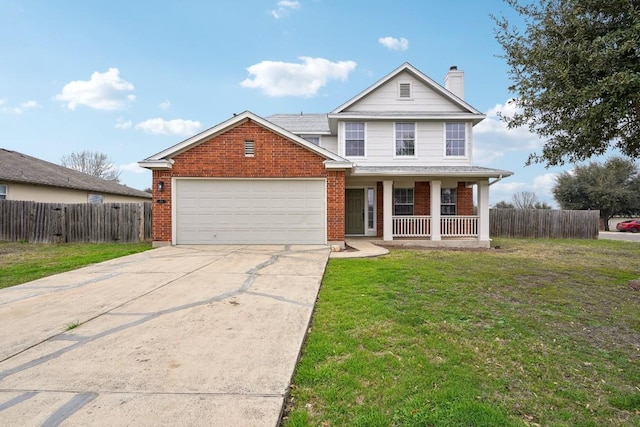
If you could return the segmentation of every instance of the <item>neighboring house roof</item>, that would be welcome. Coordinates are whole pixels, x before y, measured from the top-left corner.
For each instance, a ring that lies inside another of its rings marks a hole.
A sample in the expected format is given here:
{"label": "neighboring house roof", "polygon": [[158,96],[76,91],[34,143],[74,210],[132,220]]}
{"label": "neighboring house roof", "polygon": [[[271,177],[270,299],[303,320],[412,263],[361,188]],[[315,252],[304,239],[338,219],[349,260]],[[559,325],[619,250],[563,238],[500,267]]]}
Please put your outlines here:
{"label": "neighboring house roof", "polygon": [[512,176],[513,172],[504,170],[473,166],[358,166],[351,170],[351,176],[410,176],[433,177],[444,177],[448,176],[455,177],[482,178],[498,178]]}
{"label": "neighboring house roof", "polygon": [[[416,78],[448,100],[468,112],[466,116],[477,116],[478,121],[482,120],[485,116],[484,114],[467,103],[414,67],[407,62],[402,65],[381,79],[358,94],[332,111],[329,116],[330,118],[335,115],[341,115],[348,113],[344,111],[401,73],[405,72],[409,72]],[[391,112],[386,114],[392,114]],[[429,114],[431,117],[433,114]]]}
{"label": "neighboring house roof", "polygon": [[173,157],[198,145],[213,137],[223,133],[248,120],[252,120],[260,125],[325,158],[327,167],[351,168],[352,163],[347,160],[328,150],[311,143],[278,125],[261,117],[254,114],[249,111],[234,115],[229,119],[192,137],[185,140],[138,163],[141,167],[152,169],[170,169],[173,163]]}
{"label": "neighboring house roof", "polygon": [[90,192],[123,195],[144,198],[152,198],[151,194],[110,181],[99,178],[52,163],[17,152],[0,148],[0,182],[15,182],[90,191]]}
{"label": "neighboring house roof", "polygon": [[331,133],[329,126],[328,117],[327,113],[321,114],[277,114],[266,117],[267,120],[295,134],[330,135]]}

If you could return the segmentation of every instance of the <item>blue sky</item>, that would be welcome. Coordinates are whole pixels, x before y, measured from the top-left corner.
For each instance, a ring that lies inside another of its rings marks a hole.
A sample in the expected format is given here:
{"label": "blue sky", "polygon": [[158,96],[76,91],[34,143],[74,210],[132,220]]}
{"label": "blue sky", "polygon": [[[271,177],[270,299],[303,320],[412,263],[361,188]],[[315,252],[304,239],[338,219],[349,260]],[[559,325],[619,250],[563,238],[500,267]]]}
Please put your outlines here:
{"label": "blue sky", "polygon": [[555,173],[571,167],[545,169],[542,165],[524,167],[528,154],[539,149],[543,142],[523,129],[508,131],[496,116],[498,111],[508,112],[507,101],[511,97],[506,65],[493,33],[494,26],[489,14],[513,16],[502,0],[440,2],[423,0],[377,1],[310,0],[122,1],[97,2],[82,0],[0,0],[0,146],[59,164],[62,156],[85,150],[102,151],[122,170],[121,183],[141,190],[151,185],[151,174],[135,163],[247,109],[262,116],[280,113],[327,113],[407,61],[441,84],[449,66],[456,65],[465,72],[465,100],[489,116],[474,129],[474,165],[512,170],[516,174],[491,187],[491,203],[510,199],[515,191],[534,191],[540,200],[554,203],[551,194]]}

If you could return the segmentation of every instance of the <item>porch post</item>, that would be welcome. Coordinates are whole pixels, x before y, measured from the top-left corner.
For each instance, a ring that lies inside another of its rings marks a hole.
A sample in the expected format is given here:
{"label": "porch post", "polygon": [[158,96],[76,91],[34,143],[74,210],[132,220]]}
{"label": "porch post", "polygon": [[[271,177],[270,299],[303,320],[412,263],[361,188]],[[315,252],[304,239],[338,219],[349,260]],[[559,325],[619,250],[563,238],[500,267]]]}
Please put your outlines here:
{"label": "porch post", "polygon": [[389,241],[393,240],[393,224],[392,220],[393,208],[393,181],[389,181],[385,180],[383,183],[383,241]]}
{"label": "porch post", "polygon": [[437,180],[432,180],[430,183],[430,194],[431,230],[431,241],[441,241],[441,223],[440,219],[441,215],[441,181]]}
{"label": "porch post", "polygon": [[480,181],[478,184],[478,212],[479,220],[478,241],[479,245],[483,247],[490,247],[490,225],[489,214],[490,216],[489,207],[489,181]]}

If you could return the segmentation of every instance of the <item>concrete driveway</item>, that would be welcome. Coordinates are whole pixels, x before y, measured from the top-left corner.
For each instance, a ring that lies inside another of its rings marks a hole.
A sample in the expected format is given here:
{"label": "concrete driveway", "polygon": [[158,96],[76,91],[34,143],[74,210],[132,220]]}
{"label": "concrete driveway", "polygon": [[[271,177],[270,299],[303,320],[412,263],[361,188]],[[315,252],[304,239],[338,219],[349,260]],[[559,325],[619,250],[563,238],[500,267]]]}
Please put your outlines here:
{"label": "concrete driveway", "polygon": [[612,240],[618,240],[633,241],[640,242],[640,233],[623,232],[615,231],[611,231],[607,232],[603,231],[599,231],[599,239]]}
{"label": "concrete driveway", "polygon": [[326,246],[180,246],[161,248],[46,278],[0,291],[0,425],[23,426],[85,426],[89,425],[174,426],[276,426],[305,335],[330,251]]}

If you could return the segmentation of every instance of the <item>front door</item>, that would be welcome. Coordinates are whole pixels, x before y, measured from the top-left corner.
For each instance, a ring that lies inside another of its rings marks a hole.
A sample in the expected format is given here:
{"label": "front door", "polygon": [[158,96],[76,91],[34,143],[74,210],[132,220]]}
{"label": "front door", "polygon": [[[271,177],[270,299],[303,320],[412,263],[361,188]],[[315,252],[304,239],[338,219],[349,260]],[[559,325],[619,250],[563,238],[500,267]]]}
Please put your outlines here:
{"label": "front door", "polygon": [[346,189],[345,201],[346,207],[345,234],[351,234],[360,235],[364,234],[365,206],[365,194],[364,189]]}

